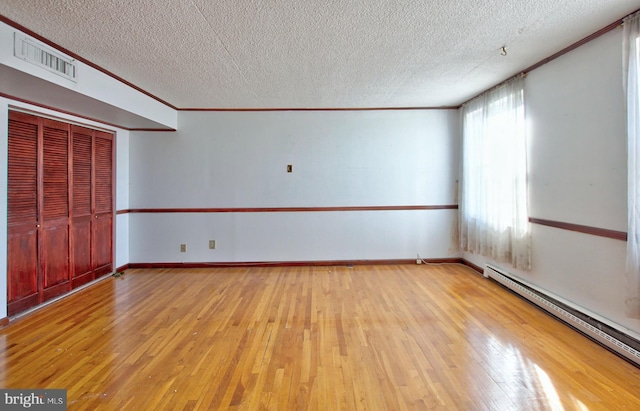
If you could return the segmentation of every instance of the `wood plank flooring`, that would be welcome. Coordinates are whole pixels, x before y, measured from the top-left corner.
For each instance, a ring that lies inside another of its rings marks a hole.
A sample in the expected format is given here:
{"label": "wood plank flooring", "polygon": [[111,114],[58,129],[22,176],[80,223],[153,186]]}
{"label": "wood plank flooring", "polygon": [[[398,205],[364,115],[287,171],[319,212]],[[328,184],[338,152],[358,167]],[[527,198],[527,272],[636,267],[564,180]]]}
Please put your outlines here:
{"label": "wood plank flooring", "polygon": [[624,361],[493,282],[460,265],[399,265],[389,266],[128,270],[122,278],[111,278],[20,319],[0,330],[0,386],[6,388],[67,388],[69,410],[413,410],[426,409],[461,410],[603,410],[640,409],[640,369]]}

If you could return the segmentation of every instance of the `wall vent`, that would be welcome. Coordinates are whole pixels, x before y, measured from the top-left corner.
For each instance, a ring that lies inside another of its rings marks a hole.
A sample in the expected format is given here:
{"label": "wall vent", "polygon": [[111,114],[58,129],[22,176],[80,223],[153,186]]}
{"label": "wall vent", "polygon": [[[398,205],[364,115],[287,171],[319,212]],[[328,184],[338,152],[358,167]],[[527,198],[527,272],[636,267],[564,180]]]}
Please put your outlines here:
{"label": "wall vent", "polygon": [[493,279],[507,288],[525,298],[585,335],[621,356],[640,366],[640,341],[574,308],[569,306],[526,284],[522,280],[514,278],[511,274],[500,268],[487,264],[484,270],[484,276]]}
{"label": "wall vent", "polygon": [[39,42],[23,34],[16,32],[14,35],[14,56],[38,66],[61,76],[75,82],[77,81],[78,69],[76,60],[72,59],[61,54],[54,49]]}

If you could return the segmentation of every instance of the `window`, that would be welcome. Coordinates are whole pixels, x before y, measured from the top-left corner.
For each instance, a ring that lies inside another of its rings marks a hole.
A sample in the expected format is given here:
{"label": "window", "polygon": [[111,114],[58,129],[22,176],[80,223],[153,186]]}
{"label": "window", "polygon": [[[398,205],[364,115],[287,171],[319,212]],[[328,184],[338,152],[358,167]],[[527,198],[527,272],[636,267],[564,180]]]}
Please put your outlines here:
{"label": "window", "polygon": [[526,175],[526,149],[523,81],[522,76],[518,77],[474,99],[463,106],[463,135],[460,219],[460,239],[462,248],[466,251],[487,256],[497,261],[508,261],[518,268],[530,269],[530,233],[528,219]]}

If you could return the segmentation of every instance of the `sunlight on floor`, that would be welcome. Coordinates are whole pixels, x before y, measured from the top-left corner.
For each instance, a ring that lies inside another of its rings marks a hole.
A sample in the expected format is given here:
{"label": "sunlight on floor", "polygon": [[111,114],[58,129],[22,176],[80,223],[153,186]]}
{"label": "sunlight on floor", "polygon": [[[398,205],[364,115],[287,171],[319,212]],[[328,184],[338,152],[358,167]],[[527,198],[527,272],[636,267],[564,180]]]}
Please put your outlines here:
{"label": "sunlight on floor", "polygon": [[[484,356],[484,367],[491,377],[502,389],[502,395],[506,395],[517,403],[519,400],[536,410],[538,406],[545,410],[564,411],[567,406],[573,410],[588,411],[589,407],[571,393],[558,389],[549,374],[526,353],[522,352],[518,347],[501,340],[492,335],[484,344],[484,352],[480,355]],[[495,398],[493,403],[500,403],[500,398]],[[523,409],[530,409],[525,405]],[[501,395],[499,390],[496,395]]]}
{"label": "sunlight on floor", "polygon": [[534,369],[538,378],[539,384],[542,388],[547,399],[547,403],[551,410],[557,410],[562,411],[564,410],[557,392],[547,373],[543,370],[537,365],[533,364]]}

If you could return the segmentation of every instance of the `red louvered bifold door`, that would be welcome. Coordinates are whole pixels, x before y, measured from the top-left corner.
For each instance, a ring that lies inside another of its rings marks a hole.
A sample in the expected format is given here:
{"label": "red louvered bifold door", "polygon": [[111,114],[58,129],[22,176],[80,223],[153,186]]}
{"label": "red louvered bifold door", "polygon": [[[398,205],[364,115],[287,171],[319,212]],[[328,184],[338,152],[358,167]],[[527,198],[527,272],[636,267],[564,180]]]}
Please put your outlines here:
{"label": "red louvered bifold door", "polygon": [[94,220],[93,253],[95,276],[98,277],[112,272],[113,267],[112,260],[113,206],[113,135],[105,132],[94,131]]}
{"label": "red louvered bifold door", "polygon": [[42,174],[41,223],[40,251],[42,275],[42,301],[48,300],[70,290],[69,265],[69,133],[69,125],[48,119],[42,119]]}
{"label": "red louvered bifold door", "polygon": [[39,303],[38,237],[40,229],[39,213],[37,205],[38,189],[38,138],[39,130],[37,118],[20,113],[10,112],[8,132],[8,195],[7,200],[8,210],[7,283],[8,311],[9,315],[22,311]]}
{"label": "red louvered bifold door", "polygon": [[92,240],[93,234],[92,217],[92,176],[93,130],[78,126],[71,125],[72,154],[72,177],[73,181],[72,190],[72,258],[73,264],[71,272],[73,287],[77,287],[94,279],[94,274],[92,260]]}

